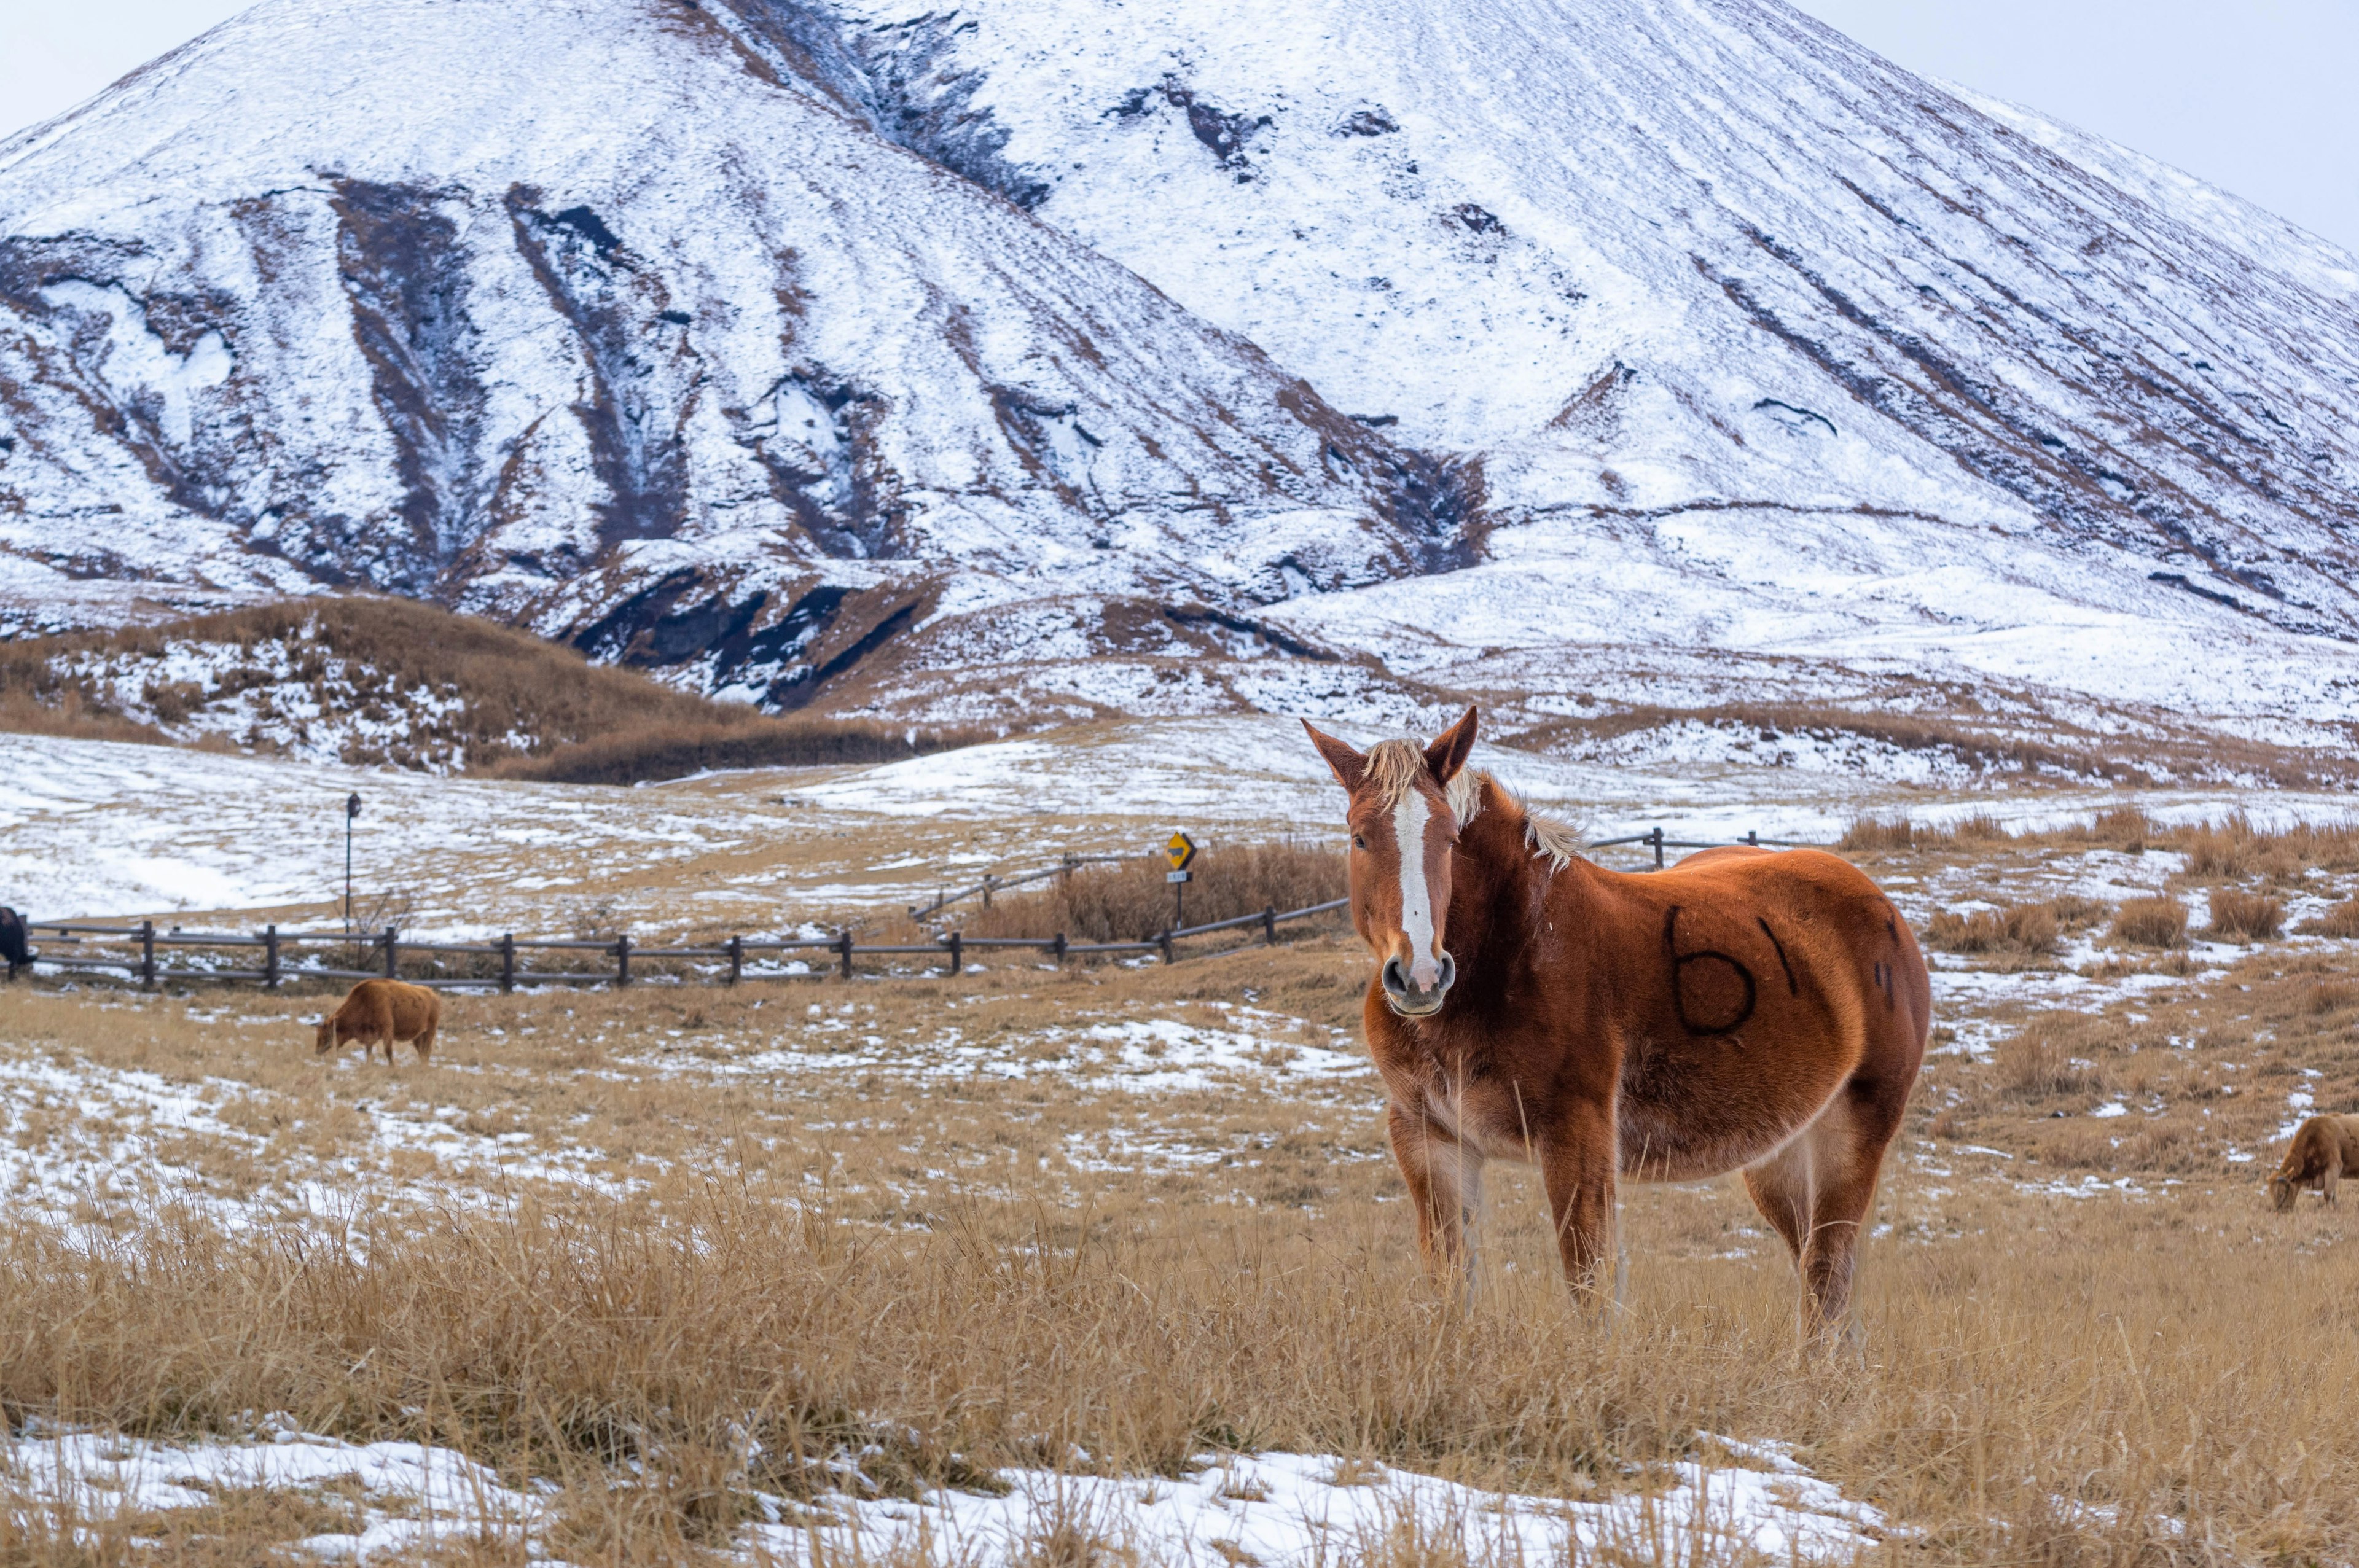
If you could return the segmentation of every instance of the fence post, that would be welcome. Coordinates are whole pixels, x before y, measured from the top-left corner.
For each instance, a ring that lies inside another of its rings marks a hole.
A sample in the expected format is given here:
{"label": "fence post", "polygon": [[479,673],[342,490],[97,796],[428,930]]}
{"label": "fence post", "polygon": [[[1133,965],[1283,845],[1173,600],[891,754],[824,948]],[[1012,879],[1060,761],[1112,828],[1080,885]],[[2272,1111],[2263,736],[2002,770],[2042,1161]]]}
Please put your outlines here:
{"label": "fence post", "polygon": [[743,935],[733,935],[728,945],[730,970],[727,983],[733,986],[738,984],[742,977],[743,966]]}
{"label": "fence post", "polygon": [[988,911],[992,906],[993,892],[997,884],[997,880],[994,875],[986,874],[983,881],[982,891],[984,907]]}
{"label": "fence post", "polygon": [[835,945],[840,955],[842,978],[848,979],[853,976],[853,946],[852,933],[846,927],[841,934]]}
{"label": "fence post", "polygon": [[1658,824],[1647,838],[1654,853],[1655,869],[1664,869],[1665,864],[1664,850],[1664,829]]}
{"label": "fence post", "polygon": [[625,987],[631,983],[629,966],[630,940],[626,933],[619,933],[614,946],[618,963],[617,985]]}
{"label": "fence post", "polygon": [[963,973],[962,943],[962,931],[953,930],[947,938],[949,956],[949,974],[953,977]]}
{"label": "fence post", "polygon": [[516,945],[513,933],[503,935],[500,945],[502,966],[500,979],[500,988],[503,993],[513,993],[516,978]]}
{"label": "fence post", "polygon": [[1053,945],[1053,950],[1056,966],[1061,969],[1067,958],[1068,940],[1067,934],[1061,931],[1056,935]]}
{"label": "fence post", "polygon": [[1175,961],[1173,934],[1168,927],[1160,935],[1159,940],[1163,959],[1168,965]]}
{"label": "fence post", "polygon": [[384,933],[383,939],[386,976],[389,979],[398,979],[397,957],[397,932],[394,925],[388,925]]}
{"label": "fence post", "polygon": [[152,920],[143,920],[141,931],[142,958],[140,971],[142,989],[154,989],[156,978],[155,949],[155,929]]}
{"label": "fence post", "polygon": [[276,989],[280,979],[280,959],[278,932],[275,923],[266,926],[264,934],[265,965],[264,983],[266,989]]}
{"label": "fence post", "polygon": [[1758,847],[1757,829],[1749,830],[1744,842],[1748,846]]}
{"label": "fence post", "polygon": [[1266,944],[1274,946],[1277,941],[1276,929],[1276,912],[1274,904],[1266,906],[1263,916]]}

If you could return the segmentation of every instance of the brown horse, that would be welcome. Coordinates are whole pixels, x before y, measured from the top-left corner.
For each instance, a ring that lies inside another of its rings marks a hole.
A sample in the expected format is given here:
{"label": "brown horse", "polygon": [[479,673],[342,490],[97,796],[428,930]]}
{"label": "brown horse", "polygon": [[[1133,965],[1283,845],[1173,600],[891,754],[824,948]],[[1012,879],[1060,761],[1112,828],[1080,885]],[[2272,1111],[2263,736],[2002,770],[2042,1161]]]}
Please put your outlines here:
{"label": "brown horse", "polygon": [[1803,1327],[1817,1339],[1847,1312],[1858,1231],[1920,1065],[1930,1017],[1928,970],[1909,927],[1868,878],[1835,856],[1810,850],[1712,849],[1653,874],[1617,874],[1578,856],[1570,828],[1531,813],[1486,773],[1464,770],[1478,722],[1473,708],[1430,747],[1386,741],[1365,753],[1305,725],[1347,793],[1353,920],[1380,962],[1363,1006],[1369,1049],[1390,1093],[1389,1132],[1431,1267],[1470,1283],[1482,1171],[1488,1159],[1518,1159],[1539,1167],[1568,1280],[1590,1293],[1612,1246],[1617,1180],[1690,1181],[1740,1169],[1754,1202],[1792,1251],[1804,1284]]}
{"label": "brown horse", "polygon": [[2293,1208],[2299,1189],[2314,1185],[2320,1188],[2325,1204],[2336,1205],[2338,1181],[2346,1172],[2359,1178],[2359,1116],[2322,1115],[2308,1118],[2299,1128],[2279,1167],[2268,1184],[2273,1206],[2281,1213]]}
{"label": "brown horse", "polygon": [[316,1031],[315,1055],[324,1058],[347,1041],[358,1040],[364,1046],[364,1060],[373,1057],[375,1047],[382,1044],[389,1067],[394,1063],[397,1042],[413,1041],[419,1063],[430,1062],[442,1008],[439,995],[429,988],[387,979],[367,979],[355,985],[336,1010],[321,1020]]}

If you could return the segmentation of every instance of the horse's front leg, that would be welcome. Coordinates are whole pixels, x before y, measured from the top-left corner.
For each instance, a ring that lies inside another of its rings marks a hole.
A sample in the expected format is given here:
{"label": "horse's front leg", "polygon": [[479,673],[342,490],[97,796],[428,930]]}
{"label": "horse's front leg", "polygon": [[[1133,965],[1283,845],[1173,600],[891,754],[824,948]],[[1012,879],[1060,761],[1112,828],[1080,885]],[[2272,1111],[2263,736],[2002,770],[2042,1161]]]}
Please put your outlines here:
{"label": "horse's front leg", "polygon": [[1390,1141],[1417,1214],[1420,1249],[1429,1269],[1443,1282],[1454,1282],[1462,1292],[1471,1292],[1475,1263],[1473,1227],[1480,1207],[1483,1155],[1438,1127],[1419,1111],[1394,1101],[1387,1115]]}
{"label": "horse's front leg", "polygon": [[1567,1281],[1578,1294],[1600,1306],[1609,1304],[1615,1281],[1600,1271],[1614,1257],[1614,1220],[1617,1172],[1614,1124],[1610,1108],[1578,1102],[1565,1109],[1554,1127],[1539,1130],[1537,1152]]}

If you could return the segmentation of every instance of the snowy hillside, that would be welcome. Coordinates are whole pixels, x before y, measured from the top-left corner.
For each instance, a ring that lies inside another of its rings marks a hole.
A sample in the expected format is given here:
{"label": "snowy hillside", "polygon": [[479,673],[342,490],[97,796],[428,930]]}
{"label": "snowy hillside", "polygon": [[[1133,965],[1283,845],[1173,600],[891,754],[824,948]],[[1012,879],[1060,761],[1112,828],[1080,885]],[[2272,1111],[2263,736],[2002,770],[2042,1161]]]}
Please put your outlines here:
{"label": "snowy hillside", "polygon": [[269,1],[69,115],[0,146],[0,589],[17,625],[112,619],[152,601],[365,583],[438,598],[766,704],[959,719],[1293,708],[1406,723],[1474,693],[1533,730],[1635,704],[1701,709],[1773,702],[1933,713],[2082,739],[2202,731],[2343,751],[2359,707],[2352,524],[2359,505],[2359,260],[2124,149],[1911,78],[1772,0],[1315,0],[1277,9],[1230,0],[979,0],[948,15],[909,0]]}
{"label": "snowy hillside", "polygon": [[268,4],[160,62],[80,113],[0,149],[0,284],[11,315],[0,358],[8,427],[0,514],[19,592],[38,602],[147,579],[273,590],[358,579],[530,623],[614,655],[702,659],[704,680],[780,700],[915,617],[966,613],[1040,589],[1243,602],[1421,570],[1435,541],[1387,476],[1409,460],[1237,341],[996,198],[869,136],[810,94],[786,90],[708,14],[670,5],[364,0],[333,5]]}

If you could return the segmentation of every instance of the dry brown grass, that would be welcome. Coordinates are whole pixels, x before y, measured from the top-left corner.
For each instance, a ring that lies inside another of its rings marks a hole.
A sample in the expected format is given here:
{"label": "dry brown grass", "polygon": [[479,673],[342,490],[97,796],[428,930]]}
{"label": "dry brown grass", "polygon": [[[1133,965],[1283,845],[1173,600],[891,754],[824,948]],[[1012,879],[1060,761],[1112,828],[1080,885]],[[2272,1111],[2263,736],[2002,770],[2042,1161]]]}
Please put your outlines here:
{"label": "dry brown grass", "polygon": [[[1117,864],[1083,867],[1048,883],[1042,890],[998,894],[987,909],[972,900],[944,911],[939,923],[976,937],[1051,936],[1061,930],[1073,941],[1106,942],[1145,940],[1171,925],[1174,902],[1164,859],[1144,855]],[[1194,880],[1185,888],[1184,918],[1192,926],[1273,910],[1284,913],[1343,898],[1348,891],[1347,859],[1342,850],[1312,843],[1206,844],[1191,868]]]}
{"label": "dry brown grass", "polygon": [[2190,916],[2183,903],[2169,895],[2127,899],[2117,908],[2110,933],[2115,941],[2132,946],[2169,949],[2186,946]]}
{"label": "dry brown grass", "polygon": [[1670,725],[1690,722],[1751,734],[1756,744],[1771,747],[1788,732],[1838,744],[1856,739],[1902,752],[1941,755],[1985,774],[2040,778],[2078,777],[2132,786],[2190,779],[2261,778],[2288,789],[2347,783],[2354,774],[2350,760],[2325,748],[2283,746],[2217,734],[2143,735],[2082,731],[2054,714],[2013,721],[1986,712],[1852,708],[1823,703],[1764,704],[1737,703],[1680,709],[1644,703],[1584,716],[1556,719],[1500,737],[1508,744],[1540,752],[1572,752]]}
{"label": "dry brown grass", "polygon": [[1941,911],[1932,915],[1924,934],[1927,945],[1942,951],[1970,954],[2005,953],[2028,957],[2052,956],[2060,946],[2062,925],[2054,903],[2016,904],[2004,909],[1968,912]]}
{"label": "dry brown grass", "polygon": [[2359,937],[2359,899],[2350,899],[2331,906],[2296,928],[2301,934],[2343,938]]}
{"label": "dry brown grass", "polygon": [[[167,623],[0,643],[0,728],[82,738],[171,743],[167,729],[213,707],[228,708],[278,686],[281,676],[254,656],[268,645],[286,654],[298,687],[317,694],[334,660],[353,676],[356,690],[336,702],[381,718],[417,710],[413,695],[422,687],[448,707],[417,723],[406,741],[349,747],[342,762],[415,767],[432,756],[457,755],[468,770],[542,782],[629,784],[711,769],[886,761],[969,742],[979,737],[818,719],[776,719],[667,687],[635,670],[592,664],[575,650],[499,624],[407,600],[356,596],[274,603]],[[133,718],[114,703],[86,666],[93,661],[136,667],[173,645],[193,642],[245,655],[211,686],[148,680],[139,703],[158,722]],[[225,751],[240,743],[217,731],[201,743]]]}
{"label": "dry brown grass", "polygon": [[2251,876],[2283,882],[2299,878],[2305,870],[2359,871],[2359,829],[2348,824],[2299,825],[2279,831],[2256,828],[2246,815],[2238,811],[2219,823],[2205,823],[2174,832],[2170,837],[2171,847],[2183,850],[2189,858],[2185,874],[2193,881],[2212,883]]}
{"label": "dry brown grass", "polygon": [[1979,811],[1947,825],[1931,825],[1866,816],[1854,818],[1839,839],[1836,848],[1847,850],[1892,850],[1980,848],[2006,842],[2017,836],[1992,815]]}
{"label": "dry brown grass", "polygon": [[2142,809],[2136,806],[2118,806],[2097,812],[2087,830],[2087,839],[2131,853],[2141,853],[2147,842],[2158,830]]}
{"label": "dry brown grass", "polygon": [[546,783],[626,784],[643,780],[674,779],[712,770],[860,764],[893,761],[950,750],[995,738],[993,732],[965,730],[927,730],[862,720],[766,718],[732,715],[663,724],[576,741],[541,754],[509,757],[484,770],[493,776]]}
{"label": "dry brown grass", "polygon": [[2223,887],[2211,892],[2208,934],[2217,936],[2255,940],[2274,939],[2282,933],[2285,911],[2281,899]]}
{"label": "dry brown grass", "polygon": [[2075,1059],[2074,1051],[2082,1044],[2081,1020],[2041,1014],[2001,1041],[1994,1050],[1993,1063],[2002,1087],[2019,1097],[2037,1098],[2091,1087],[2092,1075],[2088,1067]]}
{"label": "dry brown grass", "polygon": [[[2359,1389],[2359,1254],[2321,1205],[2268,1216],[2256,1180],[2299,1069],[2359,1073],[2348,957],[2256,951],[2232,974],[2137,993],[2135,1010],[2027,1014],[2001,999],[1992,1061],[1935,1056],[1886,1184],[1860,1277],[1864,1352],[1821,1365],[1794,1356],[1793,1275],[1733,1180],[1625,1193],[1631,1311],[1609,1325],[1576,1314],[1561,1294],[1536,1183],[1500,1168],[1484,1231],[1486,1283],[1470,1312],[1424,1284],[1372,1090],[1262,1078],[1155,1096],[1128,1091],[1071,1038],[1091,1021],[1162,1018],[1226,1027],[1241,994],[1320,1041],[1353,1019],[1366,960],[1341,940],[1201,965],[1049,973],[1009,963],[958,987],[923,979],[459,1000],[435,1069],[314,1068],[297,1017],[318,1000],[215,993],[190,1001],[20,986],[0,995],[0,1038],[13,1059],[88,1062],[202,1087],[256,1144],[159,1150],[196,1172],[191,1195],[352,1163],[356,1192],[454,1181],[429,1154],[372,1144],[369,1116],[432,1117],[468,1135],[603,1151],[591,1171],[647,1184],[620,1198],[519,1178],[437,1208],[363,1209],[344,1240],[267,1223],[228,1235],[193,1217],[102,1203],[80,1239],[19,1217],[0,1224],[0,1409],[160,1435],[238,1429],[242,1411],[286,1409],[315,1431],[437,1440],[557,1487],[555,1553],[582,1563],[687,1562],[727,1537],[750,1489],[810,1497],[829,1461],[866,1451],[866,1487],[903,1494],[1083,1447],[1109,1470],[1167,1473],[1224,1445],[1288,1448],[1578,1495],[1630,1483],[1624,1466],[1695,1454],[1698,1430],[1793,1441],[1814,1470],[1911,1528],[1895,1560],[1998,1564],[2338,1563],[2359,1553],[2359,1450],[2327,1439]],[[230,1499],[221,1512],[141,1527],[245,1563],[319,1519],[288,1499]],[[0,1562],[156,1561],[156,1548],[46,1541],[12,1518]],[[1217,1156],[1189,1164],[1076,1159],[1116,1134]],[[1039,1072],[949,1071],[926,1053],[949,1037]],[[1447,1541],[1342,1552],[1336,1562],[1446,1561]],[[76,1110],[59,1102],[15,1130],[28,1156]],[[2132,1185],[2067,1200],[2036,1189],[2092,1173]],[[2133,1107],[2109,1121],[2081,1114],[2100,1091]]]}

